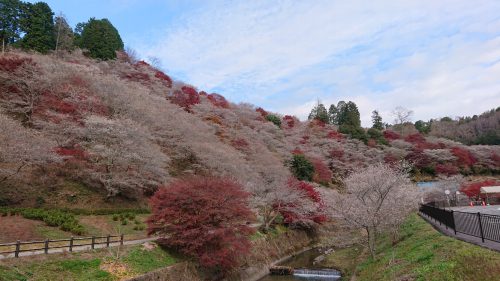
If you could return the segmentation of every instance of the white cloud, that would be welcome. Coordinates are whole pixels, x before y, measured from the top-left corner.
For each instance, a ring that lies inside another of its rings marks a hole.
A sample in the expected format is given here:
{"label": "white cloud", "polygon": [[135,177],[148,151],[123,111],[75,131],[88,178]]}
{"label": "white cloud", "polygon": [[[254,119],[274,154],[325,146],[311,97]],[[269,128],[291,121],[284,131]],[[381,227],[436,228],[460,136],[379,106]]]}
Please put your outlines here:
{"label": "white cloud", "polygon": [[140,48],[145,56],[158,56],[174,76],[207,90],[217,89],[232,100],[251,102],[280,112],[305,118],[318,97],[326,103],[335,103],[341,99],[356,101],[360,109],[364,126],[369,124],[372,109],[378,109],[389,122],[393,119],[387,115],[397,104],[415,110],[415,119],[426,119],[443,116],[471,115],[500,105],[500,34],[499,1],[388,1],[329,1],[259,1],[215,2],[196,13],[187,15],[175,26],[169,26],[154,46]]}

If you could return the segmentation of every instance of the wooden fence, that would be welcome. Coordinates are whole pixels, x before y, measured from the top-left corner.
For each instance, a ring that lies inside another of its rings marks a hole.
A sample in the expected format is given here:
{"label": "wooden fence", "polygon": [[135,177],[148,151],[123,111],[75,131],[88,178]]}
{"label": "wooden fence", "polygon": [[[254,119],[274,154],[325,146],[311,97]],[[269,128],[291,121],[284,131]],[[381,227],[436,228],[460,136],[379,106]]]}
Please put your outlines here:
{"label": "wooden fence", "polygon": [[17,258],[21,252],[25,252],[44,251],[45,254],[48,254],[50,249],[68,249],[71,253],[75,247],[79,247],[90,246],[90,249],[94,249],[98,245],[104,245],[109,248],[111,244],[118,244],[123,245],[124,241],[124,234],[120,235],[95,236],[89,237],[72,237],[68,239],[59,239],[51,240],[49,239],[37,241],[18,241],[11,243],[0,243],[0,255],[9,254],[13,254]]}

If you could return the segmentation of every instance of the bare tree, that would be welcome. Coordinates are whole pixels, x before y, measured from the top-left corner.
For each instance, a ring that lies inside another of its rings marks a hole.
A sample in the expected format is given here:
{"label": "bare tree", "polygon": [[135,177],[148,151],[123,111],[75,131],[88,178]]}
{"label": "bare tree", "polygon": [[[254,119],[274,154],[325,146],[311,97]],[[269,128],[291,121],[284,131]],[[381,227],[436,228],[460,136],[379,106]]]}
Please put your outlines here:
{"label": "bare tree", "polygon": [[359,170],[353,173],[346,178],[344,182],[345,186],[345,193],[341,194],[329,192],[323,195],[324,199],[327,203],[331,215],[342,219],[352,227],[361,228],[365,230],[367,235],[367,244],[372,257],[375,258],[376,242],[378,233],[383,230],[388,230],[392,232],[394,238],[396,238],[399,226],[411,211],[415,208],[418,201],[418,192],[415,185],[411,183],[408,174],[408,165],[404,164],[397,168],[384,164],[379,163]]}
{"label": "bare tree", "polygon": [[397,106],[392,112],[393,117],[394,115],[395,121],[394,119],[395,125],[399,126],[400,133],[403,134],[404,128],[404,124],[411,121],[411,116],[413,115],[413,111],[408,109],[401,106]]}
{"label": "bare tree", "polygon": [[17,176],[24,167],[40,165],[60,160],[53,151],[56,143],[48,139],[41,133],[31,129],[26,129],[16,122],[0,112],[0,164],[0,183],[5,181],[10,178]]}

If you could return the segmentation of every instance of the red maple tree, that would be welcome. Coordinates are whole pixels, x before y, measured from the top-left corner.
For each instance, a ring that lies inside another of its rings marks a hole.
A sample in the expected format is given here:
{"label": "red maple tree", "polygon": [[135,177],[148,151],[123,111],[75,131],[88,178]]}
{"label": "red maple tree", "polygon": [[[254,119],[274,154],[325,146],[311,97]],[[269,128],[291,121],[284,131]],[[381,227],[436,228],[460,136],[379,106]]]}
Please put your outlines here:
{"label": "red maple tree", "polygon": [[472,198],[476,198],[476,199],[486,197],[483,195],[481,195],[480,191],[481,187],[488,186],[496,186],[500,185],[500,181],[492,180],[484,180],[484,181],[465,184],[461,187],[460,191],[467,195],[468,197]]}
{"label": "red maple tree", "polygon": [[148,233],[160,235],[159,244],[174,248],[198,261],[201,266],[219,274],[223,274],[238,265],[240,256],[248,252],[251,246],[247,237],[254,231],[248,224],[254,219],[254,215],[247,205],[249,194],[243,191],[239,184],[228,178],[206,177],[195,177],[177,180],[164,187],[159,189],[150,200],[152,208],[152,214],[148,220]]}

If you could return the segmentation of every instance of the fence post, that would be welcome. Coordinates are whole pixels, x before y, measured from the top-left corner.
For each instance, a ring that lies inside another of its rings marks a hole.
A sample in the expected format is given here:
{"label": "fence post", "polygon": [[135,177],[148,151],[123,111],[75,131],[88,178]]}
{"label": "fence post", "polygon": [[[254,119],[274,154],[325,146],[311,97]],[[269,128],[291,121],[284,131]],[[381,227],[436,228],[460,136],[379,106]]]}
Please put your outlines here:
{"label": "fence post", "polygon": [[73,236],[71,236],[70,241],[69,247],[69,251],[72,252],[73,248],[73,238],[74,240]]}
{"label": "fence post", "polygon": [[17,258],[19,257],[20,247],[20,240],[17,240],[16,242],[15,257]]}
{"label": "fence post", "polygon": [[91,243],[91,249],[94,249],[95,245],[95,236],[92,236]]}
{"label": "fence post", "polygon": [[124,243],[124,234],[121,234],[120,237],[120,245],[123,245]]}
{"label": "fence post", "polygon": [[479,227],[482,241],[484,244],[484,237],[482,225],[481,218],[481,214],[479,211],[477,214],[478,215]]}
{"label": "fence post", "polygon": [[47,254],[48,254],[49,246],[49,239],[47,239],[45,240],[44,249],[44,253]]}
{"label": "fence post", "polygon": [[455,211],[451,210],[451,216],[453,220],[453,227],[454,233],[456,236],[456,226],[454,218],[454,212]]}
{"label": "fence post", "polygon": [[107,235],[106,246],[109,247],[110,245],[110,235],[109,234]]}

